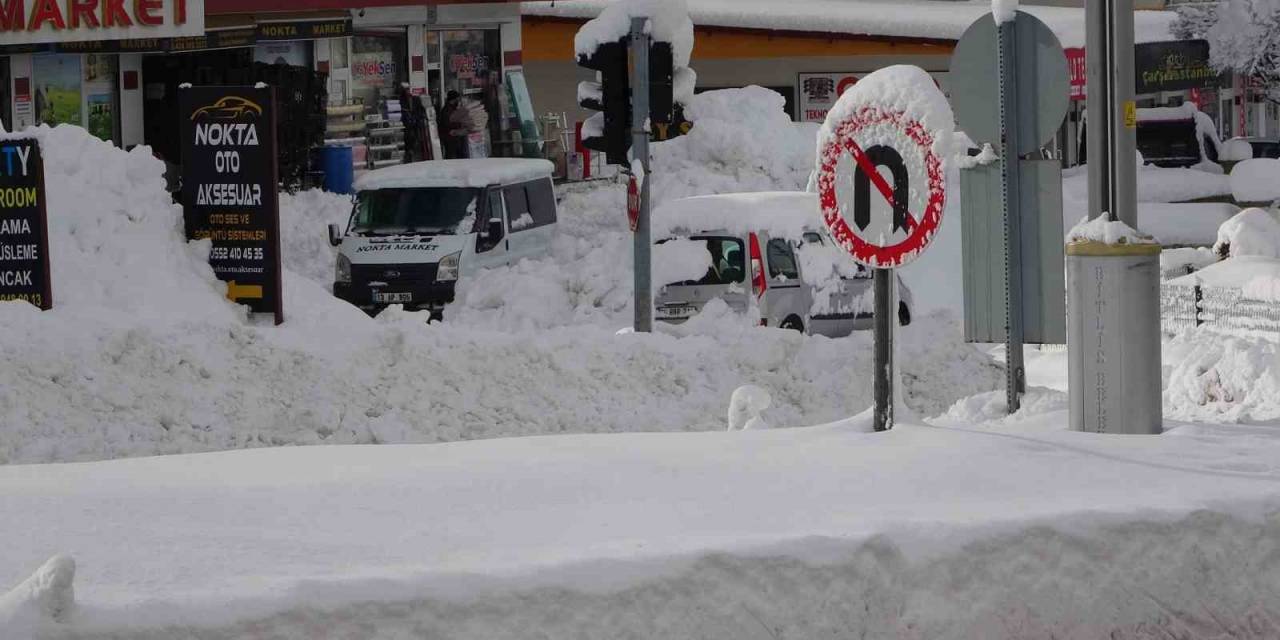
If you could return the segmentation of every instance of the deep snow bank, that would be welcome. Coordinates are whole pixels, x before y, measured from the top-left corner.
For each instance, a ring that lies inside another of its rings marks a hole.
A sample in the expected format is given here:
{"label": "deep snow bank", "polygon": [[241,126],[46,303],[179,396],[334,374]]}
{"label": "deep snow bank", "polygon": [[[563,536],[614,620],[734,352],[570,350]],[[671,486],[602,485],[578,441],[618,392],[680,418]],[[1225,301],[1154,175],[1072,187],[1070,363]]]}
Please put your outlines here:
{"label": "deep snow bank", "polygon": [[1275,428],[1176,426],[1162,436],[1112,437],[1066,431],[1066,411],[1040,402],[999,423],[955,424],[940,429],[905,421],[888,433],[860,433],[846,426],[708,433],[553,436],[418,446],[284,448],[61,465],[0,467],[0,504],[23,517],[0,519],[0,591],[22,582],[57,549],[74,552],[76,608],[41,638],[438,638],[619,637],[654,638],[898,637],[917,638],[1274,638],[1280,630],[1280,468],[1280,435]]}
{"label": "deep snow bank", "polygon": [[[224,289],[206,265],[206,244],[184,242],[180,212],[163,190],[160,164],[142,148],[126,154],[74,127],[35,130],[44,145],[50,189],[49,209],[55,309],[44,313],[22,303],[0,304],[0,359],[0,463],[59,461],[295,444],[425,442],[561,432],[724,429],[725,408],[735,387],[756,383],[775,397],[766,419],[777,425],[825,423],[860,411],[868,405],[869,337],[859,335],[841,342],[743,326],[739,318],[707,318],[682,330],[648,336],[614,335],[629,322],[630,280],[619,190],[582,188],[571,192],[554,258],[510,268],[531,277],[507,277],[500,271],[477,281],[455,321],[427,325],[424,317],[390,311],[375,320],[333,297],[326,289],[333,268],[323,226],[346,217],[350,205],[343,197],[312,193],[284,198],[285,325],[260,326],[223,297]],[[926,349],[904,366],[909,403],[927,416],[941,411],[958,397],[994,388],[999,374],[986,356],[960,343],[947,320],[920,317],[903,339],[909,351],[914,335],[948,335],[952,348]]]}

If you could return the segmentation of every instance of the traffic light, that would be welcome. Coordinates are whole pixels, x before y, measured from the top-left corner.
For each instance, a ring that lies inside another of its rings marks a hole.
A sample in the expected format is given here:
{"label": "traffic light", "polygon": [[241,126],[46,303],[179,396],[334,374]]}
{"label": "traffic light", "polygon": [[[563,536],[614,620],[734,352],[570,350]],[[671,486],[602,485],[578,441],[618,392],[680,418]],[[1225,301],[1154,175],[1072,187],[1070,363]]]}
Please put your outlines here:
{"label": "traffic light", "polygon": [[629,38],[623,38],[618,41],[603,43],[590,55],[578,55],[578,65],[597,71],[597,82],[581,82],[578,87],[578,103],[584,108],[601,112],[588,118],[583,127],[583,145],[590,149],[605,152],[607,164],[628,165],[627,153],[631,144],[631,98],[629,86],[628,51]]}
{"label": "traffic light", "polygon": [[651,140],[656,141],[668,140],[687,133],[691,125],[684,117],[683,106],[675,97],[692,94],[696,75],[691,68],[675,66],[672,42],[655,41],[651,45],[649,55],[649,85]]}

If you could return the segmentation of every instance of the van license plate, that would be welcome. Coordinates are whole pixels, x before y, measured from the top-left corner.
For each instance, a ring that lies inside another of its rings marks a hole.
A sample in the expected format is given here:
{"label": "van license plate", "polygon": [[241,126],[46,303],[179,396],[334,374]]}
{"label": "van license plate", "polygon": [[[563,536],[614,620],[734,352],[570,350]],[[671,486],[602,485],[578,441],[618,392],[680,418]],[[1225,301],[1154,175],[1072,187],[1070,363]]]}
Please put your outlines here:
{"label": "van license plate", "polygon": [[658,316],[666,318],[680,318],[692,316],[695,312],[695,308],[690,305],[675,305],[671,306],[658,307],[657,312]]}
{"label": "van license plate", "polygon": [[412,301],[412,292],[387,292],[389,293],[373,292],[373,298],[374,302],[385,303],[406,303]]}

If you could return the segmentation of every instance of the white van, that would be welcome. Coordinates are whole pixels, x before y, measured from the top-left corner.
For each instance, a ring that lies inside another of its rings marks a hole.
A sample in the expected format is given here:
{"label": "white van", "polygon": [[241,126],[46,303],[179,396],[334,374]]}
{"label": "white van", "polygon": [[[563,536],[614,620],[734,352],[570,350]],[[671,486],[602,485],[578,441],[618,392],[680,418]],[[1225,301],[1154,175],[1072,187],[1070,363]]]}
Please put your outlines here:
{"label": "white van", "polygon": [[557,207],[552,181],[553,163],[539,159],[466,159],[417,162],[370,171],[357,179],[354,210],[345,230],[329,225],[330,242],[339,248],[333,294],[374,315],[390,304],[400,304],[410,310],[427,310],[438,316],[445,304],[452,301],[456,282],[479,269],[512,264],[523,258],[546,255],[550,250],[557,220]]}
{"label": "white van", "polygon": [[[688,261],[688,256],[663,255],[665,245],[685,242],[681,250],[705,250],[705,273],[699,278],[667,283],[658,282],[654,302],[656,320],[679,324],[699,312],[710,299],[719,298],[736,311],[758,315],[760,324],[839,338],[859,329],[870,329],[873,319],[872,272],[844,255],[822,230],[816,194],[805,192],[760,192],[691,197],[664,204],[653,213],[654,261]],[[910,324],[912,295],[898,278],[898,318],[901,325]]]}

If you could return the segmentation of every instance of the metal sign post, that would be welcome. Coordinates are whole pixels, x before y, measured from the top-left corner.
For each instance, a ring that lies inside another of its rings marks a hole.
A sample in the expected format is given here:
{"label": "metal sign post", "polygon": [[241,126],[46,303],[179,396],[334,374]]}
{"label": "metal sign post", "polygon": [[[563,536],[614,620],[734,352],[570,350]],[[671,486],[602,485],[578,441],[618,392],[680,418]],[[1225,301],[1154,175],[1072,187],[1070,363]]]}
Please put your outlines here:
{"label": "metal sign post", "polygon": [[640,172],[633,170],[633,179],[639,179],[639,206],[633,230],[634,280],[634,330],[638,332],[651,332],[652,326],[651,254],[649,155],[649,134],[647,130],[649,115],[649,61],[650,37],[646,30],[647,18],[632,18],[631,25],[632,71],[632,162],[639,166]]}
{"label": "metal sign post", "polygon": [[999,68],[999,101],[1000,129],[1002,168],[1003,213],[1005,225],[1006,319],[1006,389],[1007,411],[1012,414],[1019,409],[1021,394],[1025,392],[1025,374],[1023,346],[1022,289],[1021,271],[1020,188],[1019,162],[1021,158],[1018,136],[1018,86],[1015,65],[1016,37],[1015,20],[999,23],[997,33],[997,56]]}
{"label": "metal sign post", "polygon": [[873,421],[874,430],[878,432],[891,429],[894,423],[893,388],[893,321],[896,316],[894,308],[894,287],[895,271],[891,269],[874,269],[874,322]]}
{"label": "metal sign post", "polygon": [[[1065,55],[1053,31],[1029,13],[1017,11],[1012,19],[997,24],[989,13],[974,21],[957,44],[951,63],[953,84],[952,105],[958,124],[976,144],[989,143],[999,151],[999,158],[962,170],[965,319],[965,339],[974,342],[1005,342],[1007,361],[1007,407],[1010,414],[1018,410],[1026,385],[1023,346],[1028,343],[1059,343],[1065,340],[1065,325],[1060,164],[1056,160],[1040,159],[1038,151],[1055,135],[1067,111],[1069,76]],[[990,108],[994,99],[999,109]]]}

